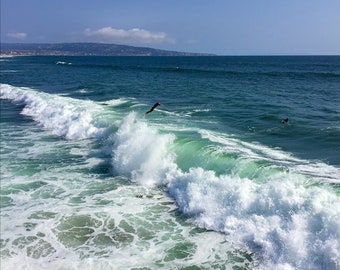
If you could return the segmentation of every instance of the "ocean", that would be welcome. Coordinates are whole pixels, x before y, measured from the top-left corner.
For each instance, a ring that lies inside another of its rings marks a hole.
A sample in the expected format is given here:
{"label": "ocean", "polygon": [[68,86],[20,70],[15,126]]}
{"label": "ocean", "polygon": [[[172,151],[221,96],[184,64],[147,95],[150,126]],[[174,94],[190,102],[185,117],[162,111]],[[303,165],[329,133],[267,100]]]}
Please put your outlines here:
{"label": "ocean", "polygon": [[[257,269],[326,269],[340,269],[340,56],[174,57],[120,57],[22,56],[24,57],[1,57],[1,269],[83,269],[144,269],[230,269],[234,270]],[[162,103],[152,113],[144,114],[157,102]]]}

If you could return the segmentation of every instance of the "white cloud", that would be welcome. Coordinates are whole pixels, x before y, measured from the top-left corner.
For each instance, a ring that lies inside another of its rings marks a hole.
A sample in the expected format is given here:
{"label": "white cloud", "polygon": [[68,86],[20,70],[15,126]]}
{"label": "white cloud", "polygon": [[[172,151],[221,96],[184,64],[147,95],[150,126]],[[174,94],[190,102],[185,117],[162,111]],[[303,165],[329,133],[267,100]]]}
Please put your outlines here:
{"label": "white cloud", "polygon": [[161,43],[165,42],[170,43],[174,43],[174,40],[167,37],[167,35],[163,32],[152,32],[147,30],[136,28],[131,29],[127,30],[121,29],[117,29],[110,27],[106,27],[96,30],[92,30],[89,28],[84,31],[86,38],[92,41],[101,42],[117,43],[134,44],[144,44]]}
{"label": "white cloud", "polygon": [[8,37],[20,40],[22,40],[26,39],[27,35],[28,34],[20,32],[18,33],[8,33],[7,35]]}

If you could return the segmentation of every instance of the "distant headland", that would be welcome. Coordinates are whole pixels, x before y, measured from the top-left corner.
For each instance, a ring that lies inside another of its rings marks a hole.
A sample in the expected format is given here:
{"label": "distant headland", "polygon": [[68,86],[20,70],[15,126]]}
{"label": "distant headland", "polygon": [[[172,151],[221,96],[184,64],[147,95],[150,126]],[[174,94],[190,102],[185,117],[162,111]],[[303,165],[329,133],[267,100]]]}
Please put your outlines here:
{"label": "distant headland", "polygon": [[1,47],[0,52],[1,56],[213,56],[213,54],[180,52],[163,50],[145,47],[137,47],[125,45],[94,43],[40,43],[1,43]]}

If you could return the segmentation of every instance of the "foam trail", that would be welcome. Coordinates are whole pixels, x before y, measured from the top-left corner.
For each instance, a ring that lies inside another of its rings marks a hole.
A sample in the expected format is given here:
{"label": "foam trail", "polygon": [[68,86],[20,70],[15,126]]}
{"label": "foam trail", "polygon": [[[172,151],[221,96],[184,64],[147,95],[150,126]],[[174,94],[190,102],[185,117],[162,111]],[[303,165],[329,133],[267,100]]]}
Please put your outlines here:
{"label": "foam trail", "polygon": [[1,84],[1,99],[8,99],[24,105],[23,114],[31,117],[45,128],[52,131],[56,135],[64,137],[68,139],[86,139],[101,136],[106,128],[96,121],[96,115],[103,111],[103,108],[91,101],[82,101],[41,92],[35,91],[29,88],[16,87],[5,84]]}
{"label": "foam trail", "polygon": [[248,159],[265,161],[277,166],[285,166],[293,173],[307,175],[313,178],[313,181],[318,181],[322,183],[328,182],[331,183],[340,183],[340,169],[336,167],[320,162],[300,159],[288,153],[278,149],[273,149],[269,147],[255,143],[246,142],[214,132],[205,130],[200,130],[199,132],[202,137],[214,143],[218,143],[223,151],[243,156]]}

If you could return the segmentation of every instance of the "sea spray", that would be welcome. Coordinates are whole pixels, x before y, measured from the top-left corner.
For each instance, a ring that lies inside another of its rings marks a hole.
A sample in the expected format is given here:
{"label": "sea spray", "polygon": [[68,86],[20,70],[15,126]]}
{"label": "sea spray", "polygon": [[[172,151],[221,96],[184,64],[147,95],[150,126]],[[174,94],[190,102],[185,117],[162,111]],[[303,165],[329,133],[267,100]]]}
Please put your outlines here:
{"label": "sea spray", "polygon": [[144,185],[160,185],[169,181],[168,178],[171,177],[171,172],[176,170],[176,165],[174,162],[174,155],[168,150],[174,140],[174,136],[171,134],[158,134],[157,130],[147,125],[147,123],[136,118],[136,113],[132,112],[122,120],[122,122],[118,130],[113,136],[114,145],[112,150],[114,171],[119,174],[127,176],[138,183]]}
{"label": "sea spray", "polygon": [[[192,167],[187,171],[180,170],[175,162],[176,154],[170,152],[177,148],[172,145],[177,143],[171,134],[161,134],[145,122],[136,119],[136,113],[130,113],[123,121],[114,137],[113,162],[119,173],[126,174],[141,185],[166,184],[168,193],[175,199],[180,211],[193,218],[197,226],[225,233],[227,239],[233,243],[261,256],[260,260],[265,261],[261,267],[270,267],[278,269],[301,269],[307,264],[314,270],[321,264],[333,269],[339,265],[339,260],[336,256],[339,246],[338,242],[340,229],[337,221],[340,203],[335,194],[318,186],[309,186],[309,180],[299,173],[283,170],[278,166],[273,170],[271,163],[275,163],[288,165],[297,162],[295,158],[273,150],[269,151],[259,145],[254,145],[246,151],[242,149],[242,144],[233,139],[234,147],[239,146],[239,155],[245,155],[249,159],[260,160],[259,151],[267,151],[264,160],[268,163],[267,168],[262,168],[261,181],[257,181],[256,174],[250,174],[256,178],[251,179],[244,177],[244,173],[235,171],[232,175],[223,174],[218,175],[213,171],[198,167]],[[245,159],[237,159],[233,161],[242,163]],[[243,165],[237,168],[243,170]]]}

